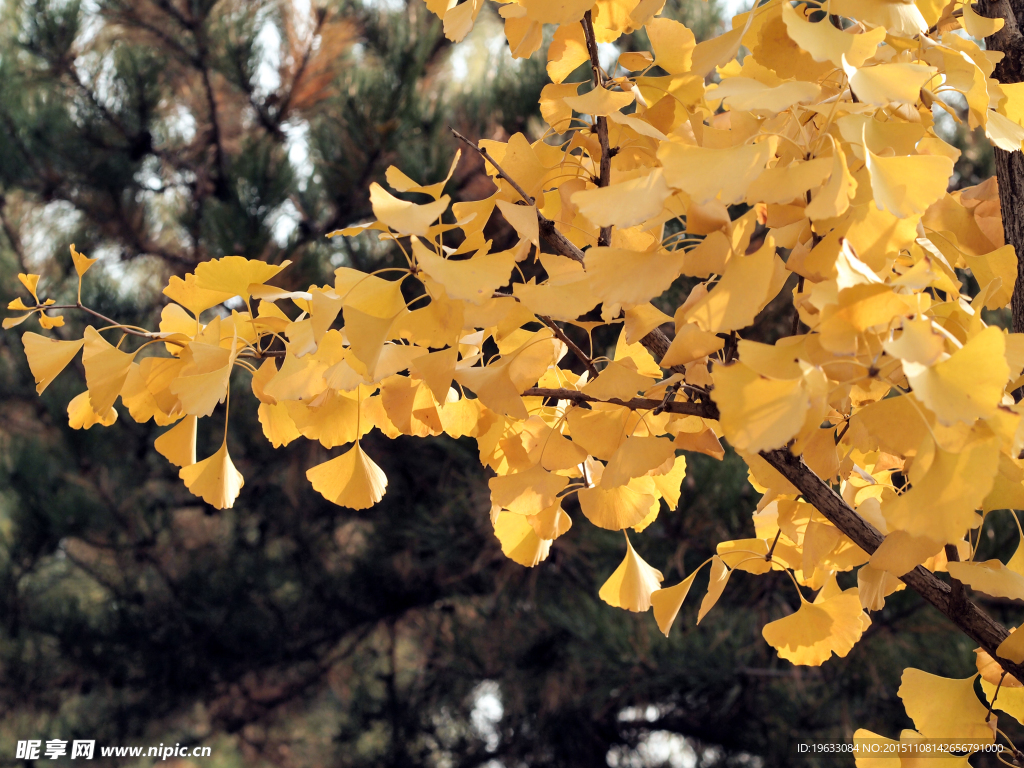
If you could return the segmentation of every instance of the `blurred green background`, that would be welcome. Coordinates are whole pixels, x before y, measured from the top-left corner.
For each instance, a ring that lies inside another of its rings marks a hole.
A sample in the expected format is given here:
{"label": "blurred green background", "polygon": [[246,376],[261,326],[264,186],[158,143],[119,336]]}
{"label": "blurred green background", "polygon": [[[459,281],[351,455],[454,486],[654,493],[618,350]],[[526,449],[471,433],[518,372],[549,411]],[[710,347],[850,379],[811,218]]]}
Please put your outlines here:
{"label": "blurred green background", "polygon": [[[327,456],[307,440],[276,451],[263,439],[245,377],[238,376],[229,446],[247,482],[235,509],[217,512],[186,493],[173,468],[151,448],[159,429],[122,417],[112,429],[69,430],[66,403],[85,387],[79,363],[37,398],[19,338],[31,323],[0,335],[0,764],[13,764],[17,739],[96,739],[99,745],[205,744],[214,750],[203,766],[596,766],[795,765],[797,741],[841,741],[863,726],[893,737],[909,723],[895,692],[905,665],[961,677],[973,671],[970,644],[912,595],[893,596],[848,659],[800,669],[776,658],[759,634],[763,624],[793,609],[792,587],[784,575],[734,577],[720,606],[697,628],[693,600],[665,640],[650,617],[607,607],[596,590],[623,556],[620,536],[578,523],[535,570],[505,560],[489,525],[486,478],[472,441],[367,438],[369,451],[390,477],[385,501],[362,513],[332,506],[309,488],[303,471]],[[392,163],[419,181],[442,179],[457,148],[448,125],[475,139],[543,134],[536,99],[546,80],[543,50],[528,62],[510,59],[495,9],[487,6],[469,39],[453,47],[421,0],[344,0],[313,9],[300,2],[260,0],[6,0],[0,30],[0,299],[19,296],[18,272],[40,273],[44,295],[73,302],[76,282],[68,245],[102,259],[85,280],[85,303],[121,321],[156,327],[167,277],[191,271],[200,260],[231,254],[293,264],[277,282],[295,288],[328,282],[341,264],[369,270],[391,265],[394,254],[369,239],[326,239],[325,233],[369,217],[368,188]],[[722,462],[693,454],[678,510],[662,514],[635,546],[672,584],[707,557],[719,540],[753,535],[750,517],[758,498],[731,451]],[[721,23],[719,7],[700,0],[670,0],[666,12],[707,37]],[[464,157],[447,190],[457,200],[484,197],[491,189],[477,158]],[[990,173],[991,155],[960,135],[962,183],[973,183]],[[991,526],[990,557],[1017,536],[1005,519]],[[60,337],[80,337],[84,319],[69,312]],[[618,40],[618,50],[647,48],[640,32]],[[200,456],[211,453],[217,436],[201,434]],[[511,234],[492,222],[496,245]],[[1008,606],[988,606],[1002,620]]]}

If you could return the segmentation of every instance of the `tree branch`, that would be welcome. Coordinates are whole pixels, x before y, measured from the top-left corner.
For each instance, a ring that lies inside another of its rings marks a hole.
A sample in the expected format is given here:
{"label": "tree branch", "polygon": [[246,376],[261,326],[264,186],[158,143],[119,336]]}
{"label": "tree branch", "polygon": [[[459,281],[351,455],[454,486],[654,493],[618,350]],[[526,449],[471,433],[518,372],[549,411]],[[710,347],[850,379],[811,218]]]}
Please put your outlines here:
{"label": "tree branch", "polygon": [[[786,447],[764,452],[760,455],[798,489],[807,501],[866,553],[873,554],[885,537],[851,508],[844,499],[822,480],[798,456],[793,456]],[[952,601],[952,588],[920,565],[899,578],[950,619],[961,631],[999,661],[1004,670],[1016,677],[1024,672],[1024,666],[998,657],[996,649],[1009,634],[1007,630],[984,612],[972,601],[965,597],[962,603]]]}
{"label": "tree branch", "polygon": [[538,319],[551,329],[557,338],[565,344],[569,349],[584,365],[592,378],[597,376],[599,373],[591,358],[585,354],[581,348],[568,338],[563,329],[550,317],[543,315],[537,315]]}
{"label": "tree branch", "polygon": [[[992,18],[1001,18],[1005,21],[1002,29],[986,39],[986,47],[990,50],[1002,52],[1004,56],[996,65],[993,75],[1000,83],[1010,84],[1024,81],[1024,37],[1018,20],[1019,0],[983,0],[978,5],[981,15]],[[1024,157],[1019,151],[1011,152],[995,147],[994,152],[1005,241],[1013,246],[1018,254],[1024,252]],[[1018,272],[1011,299],[1011,308],[1013,331],[1019,333],[1024,332],[1024,261],[1018,261]]]}
{"label": "tree branch", "polygon": [[[610,182],[610,165],[612,154],[609,141],[607,117],[598,115],[595,120],[595,128],[601,148],[601,156],[600,160],[598,186],[603,188],[608,186]],[[592,20],[592,14],[589,9],[585,14],[582,23],[593,75],[593,81],[595,88],[605,86],[601,70],[595,33]],[[612,227],[608,226],[600,229],[598,241],[599,246],[610,246]]]}
{"label": "tree branch", "polygon": [[535,199],[527,194],[522,188],[490,155],[484,147],[481,147],[464,136],[453,128],[449,127],[449,129],[454,136],[476,152],[495,169],[499,177],[506,181],[521,197],[528,205],[535,205]]}
{"label": "tree branch", "polygon": [[[802,459],[784,447],[759,454],[801,492],[804,498],[844,534],[868,554],[873,554],[882,543],[884,536],[866,521],[838,494],[806,465]],[[945,615],[963,632],[1000,662],[1003,668],[1018,679],[1024,679],[1024,666],[998,657],[996,649],[1009,633],[1004,627],[995,621],[965,596],[963,602],[952,600],[952,588],[920,565],[899,578]],[[584,263],[584,253],[556,229],[554,223],[538,213],[541,236],[557,253]],[[704,402],[667,402],[663,410],[711,419],[719,419],[717,406],[711,400]],[[524,392],[525,396],[555,397],[576,402],[602,402],[583,393],[566,389],[529,388]],[[667,336],[656,328],[640,341],[658,359],[662,359],[670,344]],[[634,398],[628,401],[615,400],[603,401],[635,409],[654,409],[664,404],[660,400]],[[528,199],[506,173],[485,152],[460,134],[453,131],[457,137],[479,153],[515,188]],[[678,372],[686,370],[680,366],[671,369]]]}
{"label": "tree branch", "polygon": [[521,394],[525,397],[537,396],[567,400],[577,404],[584,403],[602,403],[616,405],[628,408],[632,410],[648,410],[653,411],[659,408],[663,411],[678,414],[699,416],[703,418],[715,418],[717,411],[712,411],[714,404],[676,401],[668,401],[646,398],[633,398],[629,400],[624,400],[616,398],[606,399],[597,398],[579,391],[570,389],[530,387]]}

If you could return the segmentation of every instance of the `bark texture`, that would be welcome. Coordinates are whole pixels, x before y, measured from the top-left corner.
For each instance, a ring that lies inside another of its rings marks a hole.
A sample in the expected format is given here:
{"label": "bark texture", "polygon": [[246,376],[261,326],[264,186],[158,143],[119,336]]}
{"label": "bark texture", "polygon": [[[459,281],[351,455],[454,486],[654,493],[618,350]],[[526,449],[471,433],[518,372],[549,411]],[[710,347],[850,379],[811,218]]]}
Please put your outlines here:
{"label": "bark texture", "polygon": [[[1006,242],[1013,245],[1018,256],[1018,273],[1011,301],[1013,331],[1019,333],[1024,332],[1024,257],[1024,197],[1024,154],[1020,151],[1009,152],[995,147],[995,162],[999,188],[1001,210]],[[1008,84],[1024,82],[1024,36],[1017,21],[1024,18],[1024,0],[983,0],[978,5],[982,15],[992,18],[1002,18],[1005,26],[999,31],[986,39],[987,48],[1003,53],[1004,57],[997,65],[993,74],[999,82]]]}

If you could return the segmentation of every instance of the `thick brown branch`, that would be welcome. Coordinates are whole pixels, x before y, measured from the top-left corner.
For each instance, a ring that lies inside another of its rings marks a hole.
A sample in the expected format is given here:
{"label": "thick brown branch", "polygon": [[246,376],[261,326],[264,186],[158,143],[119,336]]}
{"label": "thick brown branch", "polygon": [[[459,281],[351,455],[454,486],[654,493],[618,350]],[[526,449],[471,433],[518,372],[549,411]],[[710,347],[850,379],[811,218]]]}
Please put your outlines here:
{"label": "thick brown branch", "polygon": [[[873,554],[885,537],[860,516],[828,484],[823,481],[798,457],[792,455],[786,447],[774,450],[762,452],[761,456],[795,486],[809,503],[868,554]],[[984,612],[973,602],[965,597],[963,602],[954,604],[951,588],[922,566],[918,566],[900,579],[951,620],[960,630],[994,657],[998,658],[995,650],[1008,635],[1008,631]],[[1024,672],[1024,666],[999,658],[1002,667],[1016,677]]]}
{"label": "thick brown branch", "polygon": [[[1005,21],[1002,29],[986,39],[986,48],[1001,52],[1005,55],[998,63],[993,74],[1000,83],[1010,84],[1024,81],[1024,37],[1019,24],[1018,16],[1022,10],[1020,0],[983,0],[978,6],[982,15],[992,18],[1001,18]],[[1020,151],[1009,152],[994,147],[996,171],[999,187],[1000,205],[1006,242],[1014,246],[1018,254],[1024,252],[1024,157]],[[1014,332],[1024,332],[1024,260],[1018,260],[1018,273],[1011,300],[1012,323]]]}

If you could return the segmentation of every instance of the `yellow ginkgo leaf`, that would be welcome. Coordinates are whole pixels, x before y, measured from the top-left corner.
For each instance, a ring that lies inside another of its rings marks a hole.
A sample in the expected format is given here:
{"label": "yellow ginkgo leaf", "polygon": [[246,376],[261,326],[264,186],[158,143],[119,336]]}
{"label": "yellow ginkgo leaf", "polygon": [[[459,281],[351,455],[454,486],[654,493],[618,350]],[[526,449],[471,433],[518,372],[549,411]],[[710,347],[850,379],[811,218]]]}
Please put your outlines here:
{"label": "yellow ginkgo leaf", "polygon": [[547,558],[550,552],[551,540],[540,538],[528,517],[510,512],[499,512],[493,523],[494,532],[506,557],[525,567],[533,567]]}
{"label": "yellow ginkgo leaf", "polygon": [[807,191],[822,185],[833,169],[833,159],[825,157],[803,162],[796,162],[786,166],[766,169],[750,186],[746,196],[747,201],[753,203],[787,203],[797,199],[802,199]]}
{"label": "yellow ginkgo leaf", "polygon": [[568,25],[579,22],[587,11],[591,9],[592,3],[588,4],[589,0],[524,0],[522,4],[526,9],[529,17],[539,23],[546,24]]}
{"label": "yellow ginkgo leaf", "polygon": [[508,251],[492,254],[478,254],[465,260],[446,259],[430,251],[420,241],[413,241],[413,251],[419,268],[432,279],[442,285],[450,298],[470,301],[479,305],[491,299],[495,291],[508,283],[515,264],[515,251]]}
{"label": "yellow ginkgo leaf", "polygon": [[873,55],[878,46],[885,38],[886,31],[883,25],[859,34],[852,34],[837,28],[827,19],[814,23],[806,20],[800,11],[785,3],[782,7],[782,17],[789,35],[799,46],[817,61],[822,62],[828,61],[839,67],[843,66],[843,57],[852,66],[859,67]]}
{"label": "yellow ginkgo leaf", "polygon": [[572,196],[572,203],[578,207],[580,213],[597,227],[613,226],[619,228],[629,228],[660,215],[666,201],[673,193],[665,182],[662,169],[656,168],[646,174],[602,188],[596,187],[575,192]]}
{"label": "yellow ginkgo leaf", "polygon": [[636,396],[638,391],[648,389],[653,383],[654,379],[638,374],[635,363],[629,358],[623,361],[614,361],[608,364],[595,379],[588,382],[583,388],[584,393],[602,400],[620,399],[627,401]]}
{"label": "yellow ginkgo leaf", "polygon": [[30,274],[18,273],[18,279],[32,295],[38,305],[39,302],[37,293],[37,289],[40,276],[35,274]]}
{"label": "yellow ginkgo leaf", "polygon": [[947,567],[951,577],[957,579],[975,590],[994,597],[1002,597],[1012,599],[1024,599],[1024,577],[1006,567],[997,559],[983,562],[950,562]]}
{"label": "yellow ginkgo leaf", "polygon": [[568,478],[560,475],[552,474],[538,465],[525,471],[503,476],[492,477],[488,482],[491,492],[492,504],[517,514],[528,515],[536,515],[556,504],[558,494],[568,483]]}
{"label": "yellow ginkgo leaf", "polygon": [[[1024,464],[1020,460],[1014,459],[1004,453],[999,453],[999,469],[995,476],[991,490],[982,503],[982,510],[987,513],[993,510],[1004,509],[1024,509]],[[1022,571],[1019,555],[1015,555],[1007,565],[1017,573]],[[1024,551],[1018,549],[1019,554],[1024,556]]]}
{"label": "yellow ginkgo leaf", "polygon": [[878,106],[888,106],[894,102],[914,104],[918,101],[921,88],[934,78],[938,71],[935,67],[918,64],[902,63],[887,63],[858,68],[844,60],[842,65],[854,93],[860,101]]}
{"label": "yellow ginkgo leaf", "polygon": [[600,487],[604,489],[610,489],[628,484],[632,479],[646,475],[675,457],[675,450],[672,440],[666,437],[646,437],[632,436],[625,440],[609,461],[602,476]]}
{"label": "yellow ginkgo leaf", "polygon": [[712,560],[710,577],[707,591],[701,603],[698,614],[697,625],[706,616],[719,600],[725,589],[732,572],[721,558],[716,555]]}
{"label": "yellow ginkgo leaf", "polygon": [[900,218],[922,214],[927,208],[945,195],[953,167],[953,161],[948,157],[933,155],[924,155],[884,157],[875,154],[865,146],[866,159],[876,206]]}
{"label": "yellow ginkgo leaf", "polygon": [[656,251],[647,253],[607,247],[593,247],[586,252],[585,267],[589,276],[589,286],[595,296],[606,303],[635,305],[647,302],[663,293],[679,275],[682,267],[684,255],[682,251]]}
{"label": "yellow ginkgo leaf", "polygon": [[850,201],[857,192],[857,183],[848,168],[845,155],[837,143],[833,148],[832,169],[828,182],[813,198],[805,210],[808,217],[813,221],[832,218],[842,215],[849,209]]}
{"label": "yellow ginkgo leaf", "polygon": [[99,414],[92,407],[88,390],[81,393],[71,400],[67,409],[69,420],[69,425],[74,429],[87,429],[96,424],[109,427],[117,421],[117,411],[112,407],[108,407],[104,413]]}
{"label": "yellow ginkgo leaf", "polygon": [[753,323],[756,316],[774,295],[770,289],[780,287],[777,277],[786,275],[776,254],[774,241],[769,234],[762,247],[749,256],[735,256],[729,260],[722,278],[711,291],[706,293],[699,300],[686,304],[682,317],[677,313],[677,327],[681,322],[694,322],[703,330],[712,333],[742,329]]}
{"label": "yellow ginkgo leaf", "polygon": [[764,170],[769,160],[774,156],[777,143],[777,137],[770,137],[764,141],[725,149],[705,148],[672,140],[662,143],[656,155],[664,167],[664,177],[670,187],[684,191],[696,204],[704,204],[717,199],[727,206],[738,202],[746,196],[748,187]]}
{"label": "yellow ginkgo leaf", "polygon": [[184,279],[176,276],[172,276],[163,291],[164,294],[191,312],[193,316],[198,317],[202,312],[231,298],[236,294],[224,291],[203,289],[197,285],[195,275],[189,272]]}
{"label": "yellow ginkgo leaf", "polygon": [[428,228],[446,211],[451,199],[446,195],[435,201],[421,205],[401,200],[393,196],[374,181],[370,186],[370,202],[377,219],[400,234],[426,236]]}
{"label": "yellow ginkgo leaf", "polygon": [[624,328],[627,344],[636,343],[646,336],[654,329],[671,322],[673,319],[652,304],[640,304],[626,310]]}
{"label": "yellow ginkgo leaf", "polygon": [[387,485],[387,479],[384,472],[364,453],[358,440],[353,447],[345,453],[333,459],[309,469],[306,474],[314,489],[328,500],[337,505],[359,510],[369,508],[382,499]]}
{"label": "yellow ginkgo leaf", "polygon": [[679,583],[671,587],[661,589],[650,595],[656,621],[663,634],[668,638],[670,629],[689,592],[695,577],[699,571],[699,568]]}
{"label": "yellow ginkgo leaf", "polygon": [[684,323],[678,330],[660,364],[664,368],[670,368],[674,366],[684,365],[712,354],[723,348],[724,340],[713,333],[701,330],[696,323]]}
{"label": "yellow ginkgo leaf", "polygon": [[1013,286],[1017,276],[1018,262],[1013,245],[1006,245],[979,257],[965,252],[963,256],[972,272],[978,281],[979,286],[984,287],[997,277],[1002,281],[999,289],[988,296],[984,303],[986,309],[998,309],[1007,305],[1011,298]]}
{"label": "yellow ginkgo leaf", "polygon": [[[651,478],[657,490],[661,495],[670,510],[674,510],[678,507],[682,483],[686,476],[687,469],[686,458],[682,456],[676,456],[670,469],[666,472],[652,474]],[[674,443],[676,447],[680,447],[678,443]]]}
{"label": "yellow ginkgo leaf", "polygon": [[16,327],[29,319],[35,313],[30,313],[14,318],[4,318],[2,325],[2,329],[7,330]]}
{"label": "yellow ginkgo leaf", "polygon": [[302,435],[291,418],[289,404],[285,402],[266,403],[262,402],[258,409],[258,417],[265,436],[275,448],[287,445]]}
{"label": "yellow ginkgo leaf", "polygon": [[178,473],[191,493],[201,498],[216,509],[226,509],[232,507],[244,484],[244,478],[231,461],[225,439],[217,452],[202,461],[183,467]]}
{"label": "yellow ginkgo leaf", "polygon": [[556,539],[568,531],[572,524],[571,518],[562,509],[559,502],[535,515],[525,517],[534,529],[538,537],[543,540],[552,540]]}
{"label": "yellow ginkgo leaf", "polygon": [[998,657],[1019,664],[1024,662],[1024,631],[1016,630],[1011,629],[1011,633],[998,647],[996,651]]}
{"label": "yellow ginkgo leaf", "polygon": [[106,413],[111,407],[120,393],[133,360],[133,355],[119,350],[104,339],[91,325],[85,329],[84,340],[83,361],[90,398],[94,410],[99,413]]}
{"label": "yellow ginkgo leaf", "polygon": [[771,570],[772,564],[767,558],[769,550],[768,542],[763,539],[754,538],[720,542],[716,547],[716,553],[730,569],[739,570],[759,575],[766,573]]}
{"label": "yellow ginkgo leaf", "polygon": [[866,564],[858,570],[858,591],[862,607],[867,611],[878,611],[884,607],[886,597],[894,592],[904,589],[905,585],[894,575],[888,571],[875,568],[871,564]]}
{"label": "yellow ginkgo leaf", "polygon": [[600,589],[599,596],[602,600],[612,606],[635,612],[643,612],[651,608],[651,595],[660,589],[660,584],[664,579],[662,573],[648,564],[635,552],[627,536],[627,554],[622,562]]}
{"label": "yellow ginkgo leaf", "polygon": [[[539,100],[539,105],[541,116],[555,131],[560,133],[568,130],[571,125],[573,110],[563,101],[567,97],[575,96],[581,83],[549,83],[542,88]],[[457,203],[453,206],[454,210],[461,204]],[[553,43],[549,51],[555,47]],[[562,27],[559,31],[566,28]]]}
{"label": "yellow ginkgo leaf", "polygon": [[[744,36],[747,32],[754,17],[753,13],[742,14],[747,18],[744,23],[736,26],[730,31],[703,41],[697,45],[693,51],[690,72],[702,80],[717,67],[730,61],[736,56]],[[734,20],[742,17],[734,17]]]}
{"label": "yellow ginkgo leaf", "polygon": [[380,318],[393,317],[405,310],[405,301],[401,289],[401,280],[390,281],[347,267],[340,267],[335,272],[335,293],[342,298],[344,306],[354,308],[366,314]]}
{"label": "yellow ginkgo leaf", "polygon": [[720,411],[720,421],[726,437],[737,450],[752,453],[784,446],[800,429],[811,405],[810,399],[801,379],[770,379],[759,374],[740,361],[728,366],[716,366],[714,374],[715,387],[711,394]]}
{"label": "yellow ginkgo leaf", "polygon": [[992,744],[995,734],[995,721],[988,717],[987,709],[978,698],[974,690],[975,675],[965,679],[947,679],[917,669],[909,668],[904,671],[898,693],[904,704],[906,711],[921,734],[928,738],[959,739]]}
{"label": "yellow ginkgo leaf", "polygon": [[413,358],[409,369],[423,379],[438,402],[443,403],[447,397],[453,380],[458,356],[458,349],[453,347]]}
{"label": "yellow ginkgo leaf", "polygon": [[498,199],[496,205],[505,219],[515,230],[521,239],[531,243],[535,246],[539,246],[539,222],[536,207],[531,205],[521,205]]}
{"label": "yellow ginkgo leaf", "polygon": [[1024,140],[1024,127],[995,111],[989,110],[979,110],[985,118],[985,133],[995,147],[1011,152],[1020,150]]}
{"label": "yellow ginkgo leaf", "polygon": [[531,461],[539,461],[541,466],[545,469],[552,472],[574,468],[585,461],[588,454],[582,447],[566,437],[556,429],[548,427],[544,432],[536,449],[536,457],[532,451],[530,457]]}
{"label": "yellow ginkgo leaf", "polygon": [[945,337],[934,330],[931,319],[922,318],[917,320],[904,319],[900,335],[890,341],[886,341],[883,346],[887,353],[896,358],[926,366],[933,365],[945,356]]}
{"label": "yellow ginkgo leaf", "polygon": [[156,439],[154,443],[155,449],[171,463],[180,467],[190,466],[196,463],[197,417],[190,415],[182,419],[179,423]]}
{"label": "yellow ginkgo leaf", "polygon": [[645,29],[650,40],[656,64],[670,74],[687,74],[691,68],[693,51],[696,46],[696,40],[693,32],[682,23],[666,17],[655,17],[646,24]]}
{"label": "yellow ginkgo leaf", "polygon": [[384,345],[392,336],[392,330],[395,324],[395,317],[382,318],[367,314],[353,307],[345,305],[343,309],[345,335],[349,340],[353,356],[365,366],[369,378],[376,379],[375,373]]}
{"label": "yellow ginkgo leaf", "polygon": [[1000,402],[1010,373],[1005,356],[1005,337],[1001,329],[993,326],[985,329],[973,337],[949,358],[930,366],[921,363],[904,360],[903,370],[913,389],[913,396],[934,412],[941,423],[947,425],[963,422],[971,423],[978,419],[992,416]]}
{"label": "yellow ginkgo leaf", "polygon": [[185,365],[176,379],[167,386],[171,393],[177,396],[185,413],[201,417],[210,416],[218,404],[226,399],[236,353],[220,346],[193,341],[182,354]]}
{"label": "yellow ginkgo leaf", "polygon": [[635,526],[647,517],[652,510],[659,502],[653,495],[636,490],[628,484],[610,489],[600,488],[584,488],[577,493],[581,509],[590,522],[599,527],[610,530],[619,530]]}
{"label": "yellow ginkgo leaf", "polygon": [[137,363],[133,363],[130,368],[120,395],[123,405],[128,407],[130,417],[138,423],[143,423],[153,418],[158,425],[165,426],[178,420],[178,414],[172,417],[163,411],[155,396],[149,391],[146,380],[141,371],[141,366]]}
{"label": "yellow ginkgo leaf", "polygon": [[581,95],[565,97],[564,102],[574,110],[580,113],[596,116],[604,116],[612,112],[617,112],[633,102],[635,97],[631,91],[612,91],[600,86]]}
{"label": "yellow ginkgo leaf", "polygon": [[980,40],[991,36],[1002,29],[1005,23],[1004,19],[1000,18],[983,17],[974,10],[971,1],[967,0],[962,6],[963,15],[962,20],[963,25],[969,35]]}
{"label": "yellow ginkgo leaf", "polygon": [[427,185],[422,185],[414,181],[395,166],[389,166],[385,174],[388,185],[400,192],[415,192],[429,195],[436,200],[440,197],[444,187],[452,177],[461,157],[461,149],[457,149],[446,176],[442,181]]}
{"label": "yellow ginkgo leaf", "polygon": [[62,315],[52,316],[48,316],[45,311],[38,314],[38,320],[42,328],[48,330],[57,327],[62,327],[64,324],[64,319]]}
{"label": "yellow ginkgo leaf", "polygon": [[726,80],[714,90],[709,90],[707,96],[709,102],[721,99],[724,106],[733,111],[747,111],[762,117],[773,116],[788,109],[797,104],[804,104],[814,101],[821,93],[820,87],[816,84],[804,81],[791,81],[772,87],[750,78],[734,77]]}
{"label": "yellow ginkgo leaf", "polygon": [[75,264],[75,270],[80,278],[88,271],[90,267],[98,261],[98,259],[90,259],[78,252],[73,242],[71,245],[71,259]]}
{"label": "yellow ginkgo leaf", "polygon": [[529,415],[518,390],[509,375],[509,368],[507,364],[493,363],[485,367],[476,366],[455,369],[455,380],[475,393],[482,403],[495,412],[519,419],[526,419]]}
{"label": "yellow ginkgo leaf", "polygon": [[23,342],[30,369],[37,385],[37,394],[41,394],[75,356],[85,343],[85,339],[70,341],[64,341],[43,336],[27,331],[22,337]]}
{"label": "yellow ginkgo leaf", "polygon": [[798,665],[819,666],[831,657],[833,653],[844,658],[862,634],[865,627],[863,620],[864,616],[857,588],[852,588],[811,604],[804,601],[796,613],[768,624],[763,629],[762,633],[766,641],[777,650],[780,657]]}
{"label": "yellow ginkgo leaf", "polygon": [[[204,262],[197,267],[195,273],[195,284],[197,288],[248,298],[250,284],[263,284],[291,264],[286,260],[279,265],[273,265],[259,260],[247,259],[241,256],[229,256]],[[197,295],[191,299],[196,302],[201,296]],[[205,298],[209,298],[208,293]]]}
{"label": "yellow ginkgo leaf", "polygon": [[912,536],[925,538],[941,543],[954,543],[962,539],[966,532],[980,523],[980,517],[975,513],[992,487],[994,476],[998,470],[999,441],[994,436],[975,435],[956,452],[950,452],[936,446],[928,471],[915,480],[909,491],[882,502],[881,511],[891,531],[902,531]]}
{"label": "yellow ginkgo leaf", "polygon": [[553,84],[560,84],[581,64],[589,60],[589,55],[582,26],[577,24],[560,25],[556,30],[547,52],[547,72]]}

